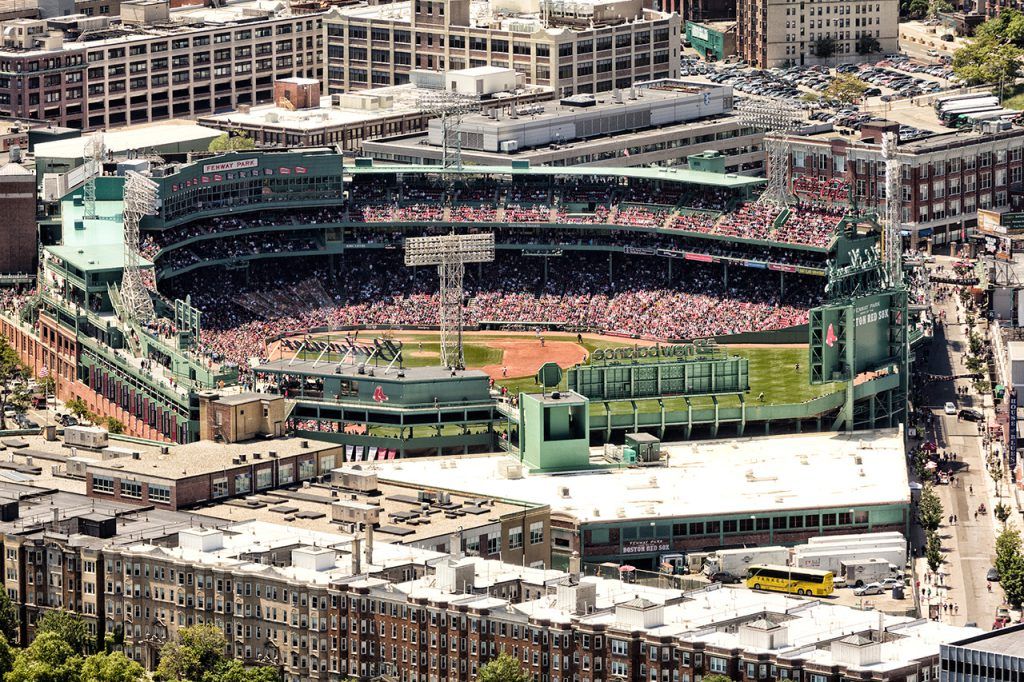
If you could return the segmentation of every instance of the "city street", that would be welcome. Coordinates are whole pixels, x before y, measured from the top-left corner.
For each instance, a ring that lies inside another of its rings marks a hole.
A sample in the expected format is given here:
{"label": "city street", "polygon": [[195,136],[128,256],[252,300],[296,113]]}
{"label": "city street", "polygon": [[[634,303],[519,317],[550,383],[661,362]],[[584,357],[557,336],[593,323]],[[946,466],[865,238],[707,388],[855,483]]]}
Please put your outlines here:
{"label": "city street", "polygon": [[[970,386],[970,379],[932,382],[925,390],[926,402],[934,414],[934,434],[939,452],[953,452],[964,464],[956,478],[956,486],[946,485],[936,486],[947,517],[940,529],[946,560],[944,570],[949,574],[942,578],[940,585],[922,580],[922,587],[931,590],[931,597],[922,599],[922,609],[928,603],[939,605],[940,620],[960,625],[971,621],[986,629],[991,627],[996,609],[1002,602],[1002,592],[996,584],[989,593],[985,574],[992,565],[997,522],[992,511],[996,502],[993,483],[986,470],[979,424],[944,414],[943,406],[947,401],[956,403],[957,409],[968,408],[984,409],[980,399],[969,391],[967,395],[957,395],[956,387]],[[967,350],[967,336],[957,300],[952,297],[933,306],[937,318],[940,311],[946,311],[947,325],[936,324],[927,371],[932,374],[945,376],[968,374],[962,360]],[[952,613],[941,610],[942,601],[958,605],[959,610]],[[923,577],[928,567],[923,559],[918,559],[918,574]],[[975,518],[975,513],[983,502],[988,512]],[[950,514],[958,517],[957,523],[951,526],[947,521]],[[949,259],[939,258],[940,263],[950,263]],[[991,419],[990,410],[985,419]]]}

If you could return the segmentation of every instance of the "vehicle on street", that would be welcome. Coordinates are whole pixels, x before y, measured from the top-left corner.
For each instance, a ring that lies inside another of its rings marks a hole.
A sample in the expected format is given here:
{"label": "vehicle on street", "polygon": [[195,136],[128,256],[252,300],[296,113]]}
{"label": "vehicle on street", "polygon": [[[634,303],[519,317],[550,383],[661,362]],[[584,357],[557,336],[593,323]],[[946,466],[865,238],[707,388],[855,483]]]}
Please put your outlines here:
{"label": "vehicle on street", "polygon": [[814,596],[827,596],[833,593],[833,572],[779,565],[751,565],[748,571],[746,582],[746,586],[751,589],[783,592],[792,594]]}
{"label": "vehicle on street", "polygon": [[737,584],[741,582],[741,578],[727,571],[719,571],[712,574],[710,577],[711,582],[726,584]]}
{"label": "vehicle on street", "polygon": [[966,421],[979,422],[984,419],[983,413],[979,410],[972,408],[964,408],[959,411],[958,416]]}
{"label": "vehicle on street", "polygon": [[937,57],[939,56],[939,52],[934,49],[930,49],[927,51],[927,55],[931,57]]}
{"label": "vehicle on street", "polygon": [[854,589],[854,595],[859,596],[879,595],[884,594],[885,590],[880,583],[870,583],[870,584]]}
{"label": "vehicle on street", "polygon": [[904,586],[904,582],[902,579],[894,577],[884,578],[880,583],[884,590],[891,590],[896,587]]}
{"label": "vehicle on street", "polygon": [[946,402],[944,406],[944,411],[946,415],[954,415],[957,413],[957,409],[955,403],[951,402]]}
{"label": "vehicle on street", "polygon": [[998,570],[993,567],[987,571],[986,576],[986,580],[990,582],[998,582],[1000,578]]}

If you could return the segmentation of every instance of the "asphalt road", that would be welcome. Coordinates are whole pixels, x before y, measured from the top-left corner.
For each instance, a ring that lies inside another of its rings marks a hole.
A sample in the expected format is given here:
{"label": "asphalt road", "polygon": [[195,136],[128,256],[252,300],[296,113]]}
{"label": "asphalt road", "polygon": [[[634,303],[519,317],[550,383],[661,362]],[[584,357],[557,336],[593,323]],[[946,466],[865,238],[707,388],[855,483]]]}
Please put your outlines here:
{"label": "asphalt road", "polygon": [[[954,513],[959,519],[955,526],[945,521],[939,531],[947,561],[945,568],[948,574],[937,588],[934,583],[921,585],[932,590],[931,603],[939,604],[943,601],[957,604],[960,611],[951,613],[939,610],[941,620],[959,625],[973,621],[980,627],[991,628],[996,608],[1003,602],[998,585],[990,594],[985,574],[992,564],[997,523],[992,513],[994,503],[990,496],[991,480],[987,473],[978,424],[944,414],[942,407],[946,401],[955,402],[958,408],[971,407],[982,409],[980,398],[974,395],[957,395],[956,388],[969,385],[969,380],[932,382],[926,390],[926,404],[932,406],[935,417],[935,433],[938,449],[955,452],[963,463],[956,487],[941,484],[937,488],[947,516]],[[946,310],[947,325],[937,325],[928,364],[928,372],[939,375],[963,374],[967,372],[960,359],[967,348],[965,325],[957,323],[958,313],[953,299],[934,305],[934,311]],[[983,502],[988,512],[975,519],[973,514]]]}

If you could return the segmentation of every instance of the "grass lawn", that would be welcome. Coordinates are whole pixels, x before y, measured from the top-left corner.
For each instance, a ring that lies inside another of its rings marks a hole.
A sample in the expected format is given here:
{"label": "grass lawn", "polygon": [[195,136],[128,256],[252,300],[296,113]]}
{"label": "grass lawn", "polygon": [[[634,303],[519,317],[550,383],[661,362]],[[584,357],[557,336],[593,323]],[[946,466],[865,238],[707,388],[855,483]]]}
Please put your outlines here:
{"label": "grass lawn", "polygon": [[1024,85],[1017,85],[1007,88],[1003,88],[1003,98],[1002,106],[1009,109],[1024,110]]}
{"label": "grass lawn", "polygon": [[[749,404],[757,404],[757,396],[763,391],[766,404],[780,404],[799,403],[837,391],[842,387],[841,383],[813,386],[808,383],[808,352],[806,347],[756,347],[734,348],[724,346],[728,353],[749,358],[750,390],[746,397]],[[393,337],[404,342],[404,364],[409,367],[417,367],[437,365],[440,351],[439,335],[435,332],[399,332]],[[521,335],[496,335],[488,337],[471,335],[466,338],[464,349],[467,366],[471,368],[501,364],[504,351],[486,345],[489,340],[523,339]],[[510,393],[539,392],[540,388],[531,375],[496,381],[498,385],[507,387]],[[598,348],[636,345],[632,341],[612,338],[596,339],[585,337],[582,344],[589,354]],[[686,401],[681,398],[665,399],[666,410],[685,410]],[[568,333],[553,333],[544,335],[548,340],[576,342],[576,335]],[[632,412],[629,401],[610,402],[612,413]],[[656,399],[637,402],[642,412],[659,410]],[[695,407],[712,405],[711,397],[693,397],[690,403]],[[725,406],[738,405],[738,397],[719,397],[719,404]],[[591,409],[596,413],[604,413],[603,405],[594,404]],[[315,358],[317,354],[310,354],[306,357]],[[343,335],[330,335],[337,339]],[[567,386],[563,378],[562,389]]]}

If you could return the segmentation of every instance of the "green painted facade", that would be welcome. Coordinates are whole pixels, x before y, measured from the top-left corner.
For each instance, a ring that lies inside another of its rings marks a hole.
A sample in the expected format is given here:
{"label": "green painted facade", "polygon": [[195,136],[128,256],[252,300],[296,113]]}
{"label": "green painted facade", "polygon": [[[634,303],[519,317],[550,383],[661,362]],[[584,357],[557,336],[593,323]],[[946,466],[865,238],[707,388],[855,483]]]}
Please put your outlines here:
{"label": "green painted facade", "polygon": [[587,468],[589,464],[590,430],[589,423],[589,403],[586,398],[571,391],[542,394],[521,394],[519,399],[520,459],[532,469],[545,471],[576,470]]}

